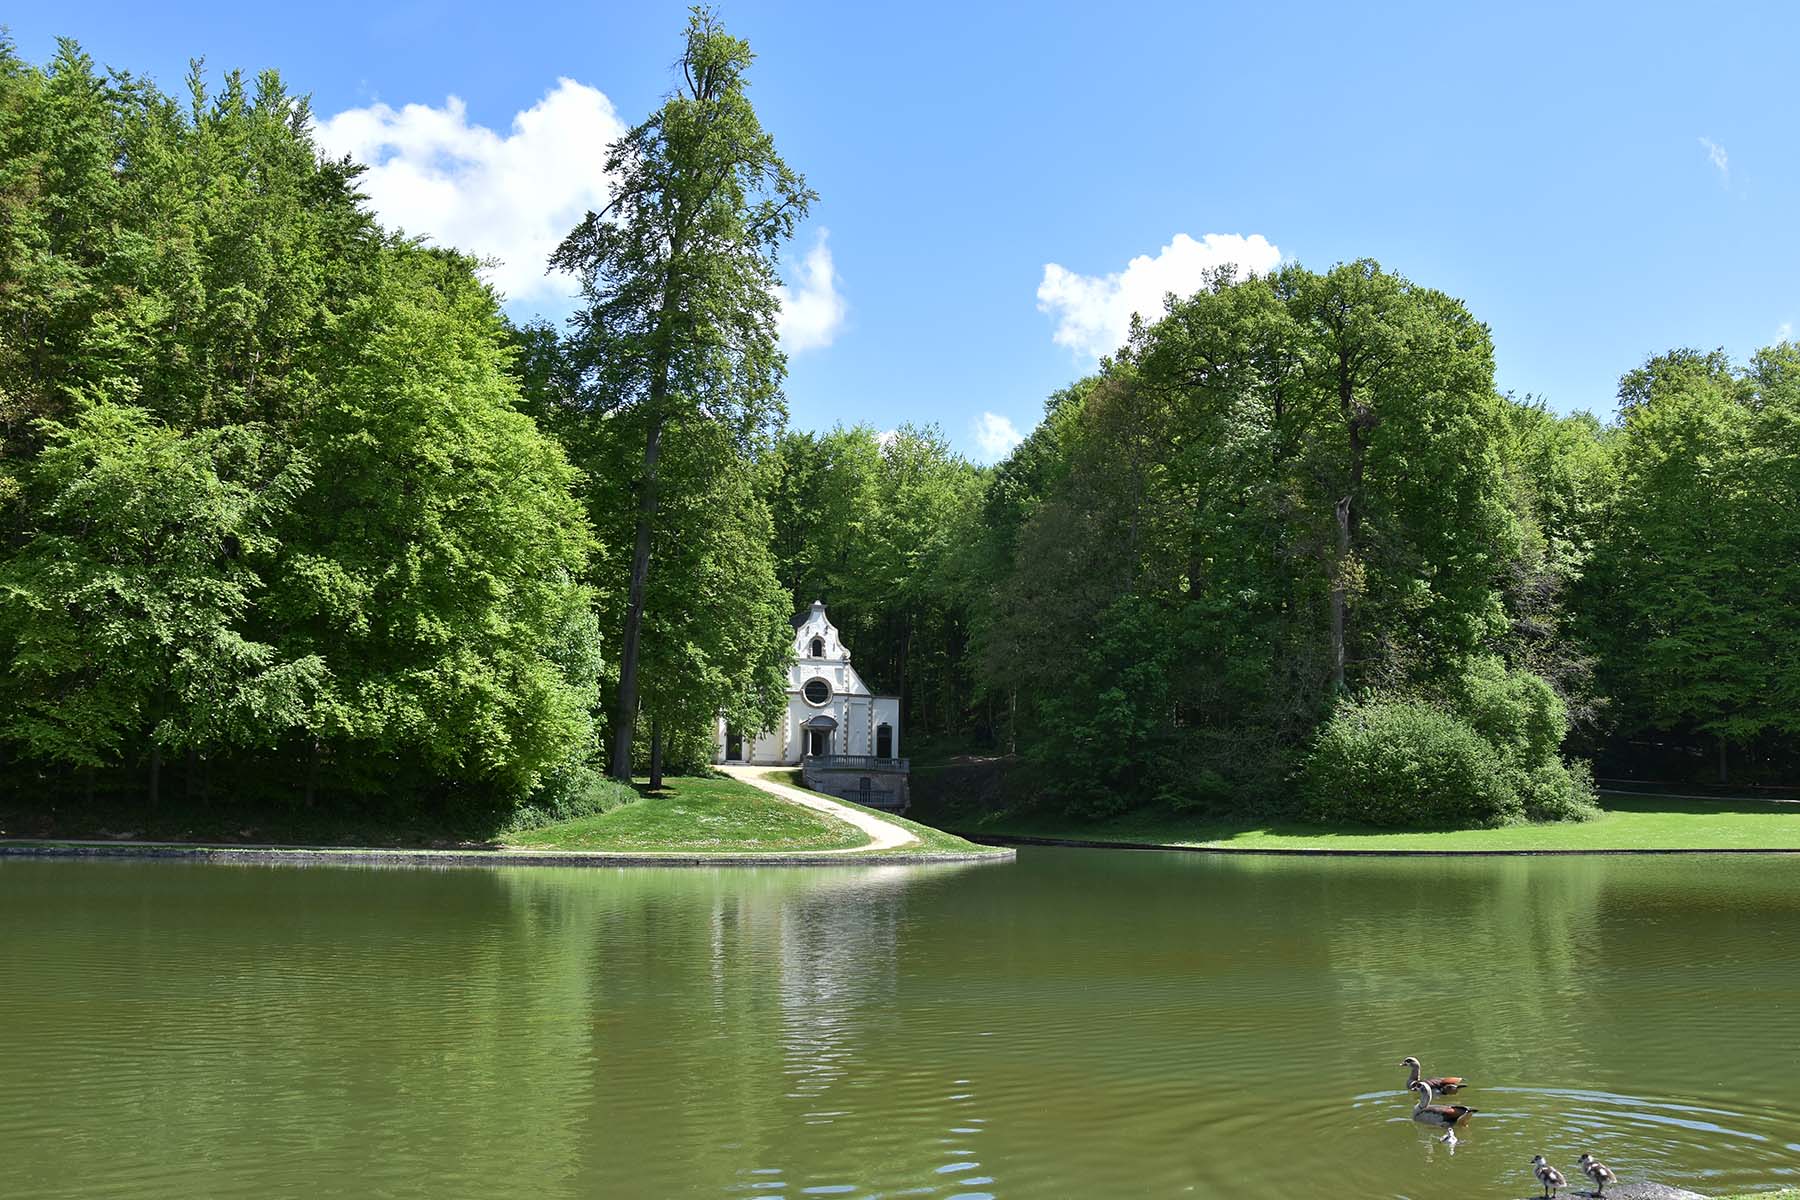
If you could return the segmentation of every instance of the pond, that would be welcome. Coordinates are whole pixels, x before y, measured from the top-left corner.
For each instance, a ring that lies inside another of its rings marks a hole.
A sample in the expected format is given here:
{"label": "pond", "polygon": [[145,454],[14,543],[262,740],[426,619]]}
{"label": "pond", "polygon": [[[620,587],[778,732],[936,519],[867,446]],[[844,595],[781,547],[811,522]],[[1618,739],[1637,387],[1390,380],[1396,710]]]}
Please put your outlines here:
{"label": "pond", "polygon": [[[1590,1148],[1622,1173],[1718,1192],[1769,1184],[1800,1169],[1800,858],[1292,860],[1026,848],[1012,866],[714,870],[354,869],[0,860],[0,1153],[10,1197],[377,1196],[411,1197],[1192,1196],[1517,1197],[1535,1192],[1526,1161],[1540,1150],[1567,1170]],[[1453,1149],[1411,1121],[1399,1058],[1474,1079],[1457,1100],[1482,1109]]]}

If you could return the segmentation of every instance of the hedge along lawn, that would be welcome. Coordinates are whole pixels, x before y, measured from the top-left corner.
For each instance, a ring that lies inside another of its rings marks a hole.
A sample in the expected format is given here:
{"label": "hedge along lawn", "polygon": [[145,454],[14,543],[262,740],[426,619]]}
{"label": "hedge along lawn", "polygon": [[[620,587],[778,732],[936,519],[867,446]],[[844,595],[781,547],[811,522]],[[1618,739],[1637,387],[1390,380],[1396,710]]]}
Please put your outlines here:
{"label": "hedge along lawn", "polygon": [[971,835],[1022,836],[1263,850],[1476,851],[1768,849],[1800,851],[1800,804],[1749,800],[1705,800],[1602,793],[1602,815],[1590,821],[1451,831],[1399,831],[1347,825],[1270,824],[1157,813],[1128,814],[1109,820],[1089,822],[1023,813],[964,828]]}
{"label": "hedge along lawn", "polygon": [[645,784],[637,785],[642,798],[600,814],[500,836],[502,844],[519,848],[652,853],[717,853],[852,849],[868,844],[867,836],[844,821],[788,803],[731,778],[709,777],[666,777],[664,789],[651,792]]}
{"label": "hedge along lawn", "polygon": [[802,770],[774,771],[768,773],[769,779],[824,798],[851,808],[870,813],[905,829],[919,839],[915,844],[882,852],[896,856],[923,853],[1001,853],[994,848],[972,843],[957,835],[885,811],[864,806],[852,801],[805,787]]}

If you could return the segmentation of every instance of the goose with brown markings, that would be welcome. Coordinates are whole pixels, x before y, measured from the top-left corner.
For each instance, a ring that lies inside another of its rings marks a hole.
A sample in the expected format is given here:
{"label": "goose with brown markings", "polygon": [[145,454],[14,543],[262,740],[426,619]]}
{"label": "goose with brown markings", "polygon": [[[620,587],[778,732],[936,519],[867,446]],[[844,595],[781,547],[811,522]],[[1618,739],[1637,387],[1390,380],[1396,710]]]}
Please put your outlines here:
{"label": "goose with brown markings", "polygon": [[[1465,1085],[1465,1078],[1460,1076],[1428,1077],[1423,1081],[1428,1083],[1435,1094],[1441,1096],[1453,1094]],[[1409,1069],[1408,1088],[1420,1081],[1422,1070],[1420,1062],[1416,1057],[1408,1056],[1401,1061],[1400,1065]]]}
{"label": "goose with brown markings", "polygon": [[1433,1104],[1434,1094],[1429,1081],[1421,1079],[1409,1086],[1420,1093],[1420,1097],[1413,1110],[1412,1119],[1416,1122],[1442,1127],[1447,1130],[1444,1141],[1455,1141],[1455,1127],[1479,1110],[1461,1105]]}

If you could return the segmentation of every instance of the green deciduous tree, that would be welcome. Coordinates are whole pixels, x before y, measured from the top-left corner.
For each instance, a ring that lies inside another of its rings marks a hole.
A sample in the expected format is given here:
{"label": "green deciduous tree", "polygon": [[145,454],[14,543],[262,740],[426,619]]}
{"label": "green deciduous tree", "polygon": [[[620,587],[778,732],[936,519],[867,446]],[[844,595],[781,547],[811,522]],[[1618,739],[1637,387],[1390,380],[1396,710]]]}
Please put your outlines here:
{"label": "green deciduous tree", "polygon": [[467,259],[413,249],[390,256],[383,285],[344,318],[345,358],[299,435],[311,461],[330,464],[330,487],[310,489],[288,522],[288,544],[261,612],[270,634],[297,654],[317,655],[331,666],[332,685],[321,699],[311,730],[326,743],[340,743],[356,761],[399,761],[436,778],[485,785],[516,801],[575,749],[591,747],[596,680],[582,627],[593,620],[583,578],[593,535],[573,491],[578,475],[555,444],[517,411],[503,336],[490,294],[474,280]]}
{"label": "green deciduous tree", "polygon": [[28,67],[0,45],[0,576],[1,709],[8,747],[30,761],[105,769],[185,748],[189,775],[216,767],[268,793],[328,784],[336,799],[383,797],[407,813],[464,800],[497,817],[550,776],[569,786],[595,748],[593,712],[601,666],[586,568],[593,538],[574,492],[579,475],[521,409],[496,303],[468,259],[399,242],[378,228],[354,189],[361,167],[319,155],[306,106],[273,75],[228,74],[211,94],[196,64],[181,102],[134,76],[100,72],[67,42],[45,68]]}
{"label": "green deciduous tree", "polygon": [[1722,352],[1676,351],[1652,358],[1620,381],[1620,422],[1614,445],[1617,486],[1597,552],[1593,582],[1585,591],[1590,633],[1607,687],[1618,697],[1623,728],[1698,732],[1716,742],[1720,780],[1728,778],[1730,746],[1799,727],[1789,698],[1796,694],[1795,648],[1800,645],[1800,615],[1796,615],[1794,514],[1800,510],[1794,347],[1785,344],[1762,352],[1748,371],[1736,371]]}
{"label": "green deciduous tree", "polygon": [[978,532],[985,473],[954,452],[940,430],[904,425],[883,435],[864,425],[818,435],[791,431],[778,440],[771,457],[764,487],[774,519],[778,570],[795,611],[823,599],[863,675],[874,687],[899,693],[906,728],[914,735],[962,729],[975,697],[968,649],[971,596],[978,584],[979,567],[972,555]]}
{"label": "green deciduous tree", "polygon": [[784,359],[776,343],[775,254],[814,199],[803,180],[780,159],[748,100],[746,72],[753,58],[746,42],[728,35],[712,13],[696,8],[689,22],[678,93],[610,148],[607,165],[616,189],[605,211],[588,215],[558,248],[551,264],[578,275],[585,305],[573,320],[572,350],[596,417],[632,411],[643,444],[633,475],[637,510],[619,659],[619,688],[611,766],[614,777],[629,780],[649,575],[661,510],[660,471],[664,435],[709,420],[728,430],[745,448],[779,412]]}
{"label": "green deciduous tree", "polygon": [[0,643],[8,647],[9,698],[3,732],[43,759],[87,767],[101,766],[140,744],[149,746],[153,803],[165,748],[209,751],[269,744],[302,725],[327,672],[318,655],[287,656],[243,634],[246,616],[263,587],[262,573],[281,548],[272,533],[308,482],[306,459],[272,448],[256,428],[230,427],[183,436],[133,408],[100,404],[89,407],[70,425],[45,424],[46,445],[31,474],[36,528],[21,549],[0,567]]}

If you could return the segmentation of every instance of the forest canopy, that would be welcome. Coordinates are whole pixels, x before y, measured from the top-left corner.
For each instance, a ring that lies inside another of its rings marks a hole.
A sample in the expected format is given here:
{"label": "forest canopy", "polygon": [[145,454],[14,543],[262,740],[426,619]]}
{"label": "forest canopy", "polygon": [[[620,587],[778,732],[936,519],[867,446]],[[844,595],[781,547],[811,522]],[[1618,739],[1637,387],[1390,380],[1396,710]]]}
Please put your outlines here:
{"label": "forest canopy", "polygon": [[156,807],[175,779],[190,801],[418,814],[484,831],[579,812],[614,778],[705,766],[720,717],[745,730],[780,719],[793,612],[823,599],[870,683],[898,695],[913,754],[973,750],[1004,766],[1005,799],[1096,817],[1142,806],[1421,826],[1580,818],[1593,810],[1592,769],[1655,778],[1779,779],[1796,767],[1800,691],[1800,348],[1784,341],[1737,365],[1721,353],[1678,348],[1625,371],[1609,421],[1498,392],[1490,331],[1461,301],[1369,261],[1216,278],[1146,322],[1093,373],[1048,398],[1040,424],[997,466],[971,464],[935,427],[789,429],[775,321],[779,254],[815,196],[779,156],[746,99],[750,49],[701,10],[690,20],[674,93],[605,153],[619,194],[572,229],[554,259],[583,289],[570,322],[513,326],[471,258],[384,230],[356,189],[363,167],[320,153],[307,103],[274,75],[191,73],[182,96],[95,64],[72,42],[39,67],[0,43],[0,758],[12,793],[45,804],[98,793]]}

